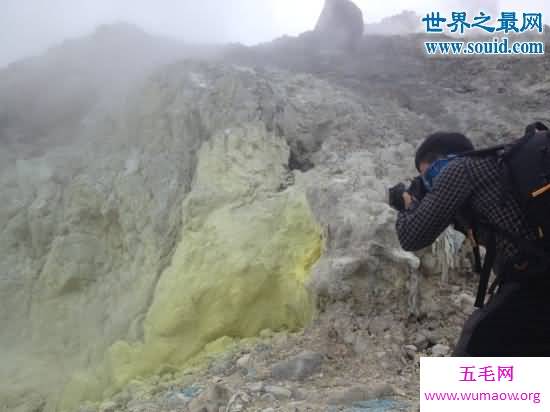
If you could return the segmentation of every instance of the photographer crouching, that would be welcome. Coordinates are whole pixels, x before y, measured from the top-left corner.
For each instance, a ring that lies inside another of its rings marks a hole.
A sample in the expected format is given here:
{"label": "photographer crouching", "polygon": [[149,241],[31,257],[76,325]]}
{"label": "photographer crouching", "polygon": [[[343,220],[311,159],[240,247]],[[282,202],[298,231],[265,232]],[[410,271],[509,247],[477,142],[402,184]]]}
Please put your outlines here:
{"label": "photographer crouching", "polygon": [[[466,322],[452,356],[550,356],[550,249],[550,153],[547,158],[543,153],[550,152],[550,134],[544,124],[536,123],[529,126],[524,137],[513,144],[505,145],[476,152],[470,140],[460,133],[436,133],[427,137],[416,152],[415,165],[420,174],[408,188],[402,182],[389,190],[389,203],[398,213],[396,228],[401,247],[408,251],[417,251],[430,245],[450,224],[487,250],[483,268],[477,252],[476,265],[481,275],[476,302],[477,309]],[[488,288],[491,270],[496,273],[496,281]],[[523,187],[529,187],[528,196]],[[487,291],[491,296],[486,303]]]}

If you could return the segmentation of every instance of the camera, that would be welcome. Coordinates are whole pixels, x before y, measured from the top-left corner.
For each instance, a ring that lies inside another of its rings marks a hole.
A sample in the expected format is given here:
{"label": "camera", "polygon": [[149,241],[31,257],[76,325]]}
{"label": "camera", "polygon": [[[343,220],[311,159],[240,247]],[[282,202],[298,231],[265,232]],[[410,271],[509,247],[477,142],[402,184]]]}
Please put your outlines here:
{"label": "camera", "polygon": [[389,205],[397,211],[401,211],[405,209],[405,205],[403,197],[403,193],[406,192],[406,187],[404,183],[400,183],[393,187],[388,190],[389,194]]}
{"label": "camera", "polygon": [[403,195],[406,191],[408,193],[417,200],[421,201],[426,194],[427,190],[424,184],[421,176],[417,176],[417,177],[413,179],[408,189],[403,182],[396,185],[388,190],[389,194],[389,205],[397,211],[401,211],[405,210],[405,205]]}

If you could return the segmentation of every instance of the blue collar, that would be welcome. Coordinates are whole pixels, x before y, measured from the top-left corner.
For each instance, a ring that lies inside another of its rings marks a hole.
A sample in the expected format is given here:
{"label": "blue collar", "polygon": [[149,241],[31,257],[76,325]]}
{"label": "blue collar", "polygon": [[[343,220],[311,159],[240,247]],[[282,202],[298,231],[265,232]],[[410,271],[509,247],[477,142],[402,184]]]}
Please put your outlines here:
{"label": "blue collar", "polygon": [[425,187],[429,192],[433,190],[433,187],[438,176],[449,164],[451,161],[456,159],[458,157],[455,155],[450,155],[445,158],[439,159],[433,162],[426,172],[422,175],[422,179]]}

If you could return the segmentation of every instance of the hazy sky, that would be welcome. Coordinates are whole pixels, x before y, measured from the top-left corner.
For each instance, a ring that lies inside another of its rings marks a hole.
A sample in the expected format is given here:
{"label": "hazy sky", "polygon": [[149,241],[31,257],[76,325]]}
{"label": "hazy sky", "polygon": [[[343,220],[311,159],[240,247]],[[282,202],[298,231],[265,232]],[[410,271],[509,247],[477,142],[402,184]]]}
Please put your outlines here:
{"label": "hazy sky", "polygon": [[[89,33],[99,24],[123,21],[134,23],[153,33],[168,35],[192,42],[239,42],[250,44],[269,40],[284,34],[296,35],[313,27],[321,11],[324,0],[91,0],[0,0],[0,66],[23,57],[39,53],[68,37],[74,37]],[[373,22],[406,9],[412,9],[420,13],[442,10],[446,7],[455,7],[461,3],[494,5],[499,0],[355,0],[356,4],[362,8],[367,22]],[[518,11],[550,11],[548,0],[503,0],[499,2]]]}

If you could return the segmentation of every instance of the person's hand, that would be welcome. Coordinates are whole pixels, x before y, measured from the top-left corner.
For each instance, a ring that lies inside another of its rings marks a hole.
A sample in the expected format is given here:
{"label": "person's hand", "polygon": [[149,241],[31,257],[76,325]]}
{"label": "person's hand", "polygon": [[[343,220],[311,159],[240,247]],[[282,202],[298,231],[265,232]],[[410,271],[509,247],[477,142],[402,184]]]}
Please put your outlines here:
{"label": "person's hand", "polygon": [[412,203],[414,198],[408,192],[404,192],[402,196],[404,201],[405,209],[408,209]]}
{"label": "person's hand", "polygon": [[403,197],[403,193],[406,191],[406,187],[404,183],[399,183],[393,187],[388,190],[388,195],[389,205],[394,209],[400,212],[405,210],[405,205]]}
{"label": "person's hand", "polygon": [[424,184],[422,176],[418,176],[412,180],[410,185],[406,192],[408,192],[415,200],[420,201],[422,200],[427,193],[427,191]]}

